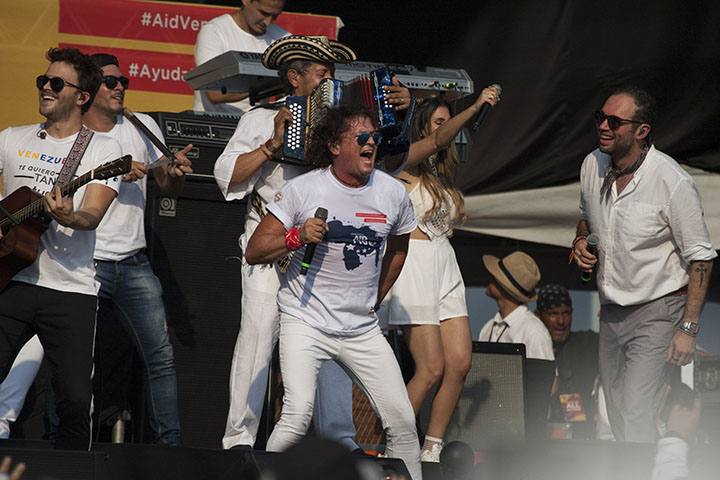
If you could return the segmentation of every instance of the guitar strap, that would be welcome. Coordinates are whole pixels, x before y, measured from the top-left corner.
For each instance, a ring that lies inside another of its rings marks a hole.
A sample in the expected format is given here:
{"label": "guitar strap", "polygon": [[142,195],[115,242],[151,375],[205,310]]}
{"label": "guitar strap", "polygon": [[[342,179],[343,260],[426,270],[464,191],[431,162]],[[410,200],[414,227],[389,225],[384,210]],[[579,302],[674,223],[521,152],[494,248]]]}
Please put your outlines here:
{"label": "guitar strap", "polygon": [[83,125],[80,130],[68,156],[65,161],[61,170],[55,183],[55,187],[62,187],[67,184],[71,180],[77,169],[89,143],[94,134],[95,133]]}

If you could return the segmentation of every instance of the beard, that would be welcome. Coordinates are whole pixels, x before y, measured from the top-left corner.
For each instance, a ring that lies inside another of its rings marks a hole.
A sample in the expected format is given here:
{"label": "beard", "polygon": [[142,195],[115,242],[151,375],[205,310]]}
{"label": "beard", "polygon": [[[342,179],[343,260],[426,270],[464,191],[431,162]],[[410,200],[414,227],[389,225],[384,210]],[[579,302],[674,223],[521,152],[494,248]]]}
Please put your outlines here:
{"label": "beard", "polygon": [[46,107],[41,104],[39,108],[39,113],[46,118],[48,122],[57,122],[62,121],[68,118],[75,107],[75,100],[73,96],[66,97],[58,96],[58,97],[54,105]]}
{"label": "beard", "polygon": [[599,149],[602,153],[604,153],[610,156],[614,159],[619,159],[624,157],[629,153],[633,146],[633,138],[629,137],[624,141],[619,141],[610,145],[604,146],[600,144]]}

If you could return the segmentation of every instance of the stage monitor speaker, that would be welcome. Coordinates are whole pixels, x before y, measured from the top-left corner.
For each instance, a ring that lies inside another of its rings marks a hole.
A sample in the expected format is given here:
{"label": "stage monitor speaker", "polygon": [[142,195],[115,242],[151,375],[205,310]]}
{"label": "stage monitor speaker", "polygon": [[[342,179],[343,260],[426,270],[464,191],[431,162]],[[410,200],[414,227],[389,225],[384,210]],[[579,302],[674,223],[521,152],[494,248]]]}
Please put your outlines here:
{"label": "stage monitor speaker", "polygon": [[147,112],[158,124],[168,147],[173,152],[180,150],[189,144],[193,144],[193,148],[187,153],[187,157],[193,162],[193,174],[188,176],[188,180],[214,183],[213,173],[215,160],[220,156],[229,140],[234,133],[240,117],[239,115],[187,111],[182,113],[162,112]]}
{"label": "stage monitor speaker", "polygon": [[[522,439],[525,435],[525,384],[524,379],[525,357],[525,345],[521,344],[478,342],[473,342],[472,365],[466,378],[462,394],[445,435],[446,442],[458,440],[465,442],[476,450],[487,444],[497,441]],[[427,431],[435,390],[433,390],[421,409],[419,416],[419,425],[423,432]]]}
{"label": "stage monitor speaker", "polygon": [[229,399],[228,386],[232,355],[240,324],[241,306],[241,254],[238,239],[244,228],[245,203],[225,201],[215,183],[187,182],[179,198],[171,199],[162,196],[155,182],[148,182],[146,221],[148,247],[147,252],[154,271],[161,281],[168,320],[168,329],[174,350],[177,375],[182,441],[185,446],[219,448],[224,431]]}
{"label": "stage monitor speaker", "polygon": [[96,480],[102,480],[106,478],[106,468],[105,455],[97,452],[57,450],[52,449],[50,445],[40,445],[46,442],[29,442],[10,440],[0,440],[0,459],[6,456],[11,457],[13,467],[19,463],[25,463],[26,469],[22,476],[22,480],[75,480],[79,479]]}

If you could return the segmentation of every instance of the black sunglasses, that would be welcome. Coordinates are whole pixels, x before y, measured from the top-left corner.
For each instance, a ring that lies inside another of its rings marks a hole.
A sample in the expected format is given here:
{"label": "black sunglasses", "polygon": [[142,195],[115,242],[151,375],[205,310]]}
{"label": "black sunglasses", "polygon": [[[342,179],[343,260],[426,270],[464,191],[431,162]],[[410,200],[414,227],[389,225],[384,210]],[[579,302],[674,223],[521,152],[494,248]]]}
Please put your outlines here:
{"label": "black sunglasses", "polygon": [[379,132],[371,133],[362,133],[355,136],[357,142],[359,146],[364,146],[369,140],[372,136],[375,145],[379,145],[382,139],[382,134]]}
{"label": "black sunglasses", "polygon": [[108,88],[112,90],[120,83],[123,87],[123,88],[127,90],[129,86],[130,79],[123,76],[119,77],[111,75],[103,76],[103,81]]}
{"label": "black sunglasses", "polygon": [[607,119],[608,127],[613,130],[617,130],[621,126],[625,124],[633,123],[638,124],[642,124],[643,122],[624,119],[618,117],[613,115],[607,115],[599,109],[594,115],[594,119],[597,125],[601,125]]}
{"label": "black sunglasses", "polygon": [[61,92],[66,85],[76,88],[81,91],[85,91],[82,88],[67,81],[59,77],[53,77],[51,78],[45,75],[41,75],[36,78],[36,86],[38,90],[42,90],[45,85],[49,82],[51,90],[56,93]]}

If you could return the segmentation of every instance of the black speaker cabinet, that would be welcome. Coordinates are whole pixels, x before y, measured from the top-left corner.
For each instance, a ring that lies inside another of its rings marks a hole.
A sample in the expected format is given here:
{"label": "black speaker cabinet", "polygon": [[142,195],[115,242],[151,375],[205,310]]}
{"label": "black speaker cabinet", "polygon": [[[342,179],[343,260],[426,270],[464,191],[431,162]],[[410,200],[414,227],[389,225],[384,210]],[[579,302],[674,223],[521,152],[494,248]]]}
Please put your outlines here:
{"label": "black speaker cabinet", "polygon": [[241,307],[241,253],[238,242],[244,223],[245,203],[225,201],[215,183],[187,181],[180,198],[170,199],[162,196],[155,182],[149,182],[146,209],[147,250],[154,272],[161,280],[168,319],[168,327],[174,350],[178,382],[182,440],[185,446],[220,448],[228,406],[228,383],[232,354],[240,323]]}
{"label": "black speaker cabinet", "polygon": [[[497,440],[520,439],[525,437],[525,389],[524,378],[525,346],[520,344],[473,342],[472,366],[466,378],[462,394],[445,435],[446,442],[457,440],[463,441],[476,450],[487,444]],[[432,391],[422,408],[419,417],[420,428],[426,433],[435,391]]]}

